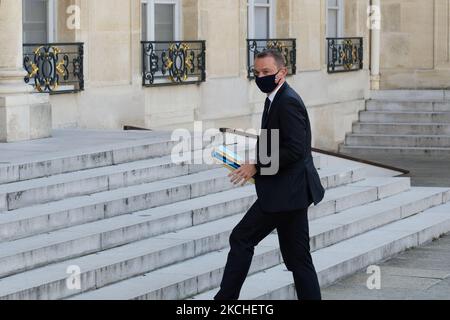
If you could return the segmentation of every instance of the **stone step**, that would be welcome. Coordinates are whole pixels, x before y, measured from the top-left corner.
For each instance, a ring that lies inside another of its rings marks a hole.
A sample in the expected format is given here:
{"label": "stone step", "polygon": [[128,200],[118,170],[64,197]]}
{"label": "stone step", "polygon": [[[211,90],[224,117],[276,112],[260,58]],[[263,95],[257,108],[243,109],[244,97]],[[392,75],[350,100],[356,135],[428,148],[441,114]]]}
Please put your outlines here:
{"label": "stone step", "polygon": [[355,133],[370,134],[368,133],[377,134],[383,134],[416,135],[450,135],[450,124],[436,123],[410,123],[406,124],[396,123],[379,123],[357,122],[353,124],[353,132]]}
{"label": "stone step", "polygon": [[[213,252],[167,267],[112,285],[97,290],[91,291],[68,298],[70,300],[119,300],[136,299],[159,300],[177,300],[184,299],[193,295],[218,287],[222,278],[224,267],[229,249],[227,248],[222,250]],[[269,235],[256,247],[251,266],[249,271],[249,275],[259,272],[278,265],[282,263],[281,251],[279,250],[278,239],[276,235]],[[122,288],[126,288],[126,292],[119,292]]]}
{"label": "stone step", "polygon": [[[103,223],[107,226],[114,221],[123,221],[125,231],[127,226],[131,227],[135,223],[143,229],[148,225],[149,230],[137,230],[141,232],[163,232],[168,228],[178,228],[186,222],[197,224],[230,214],[244,211],[257,197],[253,186],[246,186],[239,188],[235,188],[190,199],[167,204],[133,212],[126,212],[117,216],[109,217],[98,215],[94,217],[74,211],[71,215],[67,216],[64,211],[40,211],[32,210],[14,214],[0,215],[0,241],[13,241],[45,233],[53,233],[59,230],[63,231],[67,228],[83,227],[87,225],[98,226]],[[398,188],[402,188],[399,184]]]}
{"label": "stone step", "polygon": [[[155,133],[154,136],[140,140],[136,140],[86,148],[77,148],[69,149],[63,152],[54,152],[40,156],[36,156],[20,159],[15,162],[0,164],[0,184],[28,180],[38,178],[47,177],[52,175],[121,164],[123,163],[160,157],[170,155],[174,147],[179,145],[180,141],[172,141],[170,133],[161,132]],[[217,134],[207,141],[202,145],[199,139],[193,139],[191,144],[192,150],[198,150],[216,140],[222,134]]]}
{"label": "stone step", "polygon": [[[109,191],[101,192],[87,196],[74,197],[45,204],[36,205],[9,211],[5,214],[0,214],[0,240],[21,238],[40,233],[52,231],[68,227],[131,213],[194,198],[235,188],[230,182],[227,175],[229,171],[225,167],[189,175]],[[329,189],[364,179],[367,168],[359,165],[351,167],[334,166],[318,170],[324,188]]]}
{"label": "stone step", "polygon": [[[325,287],[340,279],[395,255],[407,249],[419,246],[432,240],[450,231],[450,203],[445,203],[408,218],[397,221],[317,251],[312,253],[312,256],[321,287]],[[291,272],[287,271],[284,265],[280,265],[254,274],[248,277],[242,289],[240,299],[245,300],[255,300],[259,299],[270,300],[285,300],[297,298]],[[218,289],[214,289],[197,295],[193,299],[200,300],[208,300],[213,298]]]}
{"label": "stone step", "polygon": [[[441,205],[444,199],[450,197],[450,188],[419,188],[416,190],[412,190],[397,197],[388,198],[365,206],[344,211],[338,214],[312,221],[310,225],[311,250],[315,251],[345,240],[397,220],[406,218],[432,206]],[[87,300],[104,299],[184,299],[199,293],[206,288],[217,287],[220,283],[221,274],[226,261],[226,252],[224,249],[221,258],[221,264],[215,263],[211,265],[205,266],[205,261],[197,262],[193,259],[169,266],[150,273],[123,281],[89,292],[80,295],[74,298]],[[426,200],[422,201],[416,197],[424,193]],[[211,261],[210,257],[202,260]],[[258,264],[255,269],[262,269]]]}
{"label": "stone step", "polygon": [[405,101],[394,101],[372,100],[368,100],[366,103],[366,109],[369,111],[377,111],[400,112],[450,112],[450,102],[427,102]]}
{"label": "stone step", "polygon": [[450,154],[450,148],[426,147],[400,147],[378,146],[353,146],[340,144],[339,148],[339,152],[343,154],[357,156],[361,157],[373,155],[403,155],[408,156],[412,155],[417,156],[434,157],[438,157],[447,158]]}
{"label": "stone step", "polygon": [[[256,198],[253,188],[249,187],[224,192],[135,213],[116,217],[19,240],[0,243],[0,277],[8,275],[62,260],[72,258],[105,250],[133,242],[209,222],[245,211],[249,208]],[[384,182],[377,178],[330,190],[322,203],[315,207],[309,216],[310,220],[315,220],[351,208],[356,207],[395,195],[410,188],[410,178],[385,178]]]}
{"label": "stone step", "polygon": [[439,147],[450,148],[450,135],[400,135],[378,134],[357,134],[353,133],[346,136],[345,144],[348,146],[380,146],[403,147]]}
{"label": "stone step", "polygon": [[93,221],[155,207],[171,203],[231,189],[237,187],[232,184],[227,176],[229,171],[224,168],[219,168],[189,175],[172,178],[149,183],[126,187],[108,191],[100,192],[90,195],[76,197],[55,201],[45,204],[41,204],[12,210],[0,215],[0,217],[10,215],[14,216],[19,215],[24,215],[28,217],[31,215],[39,215],[45,219],[50,219],[49,215],[55,215],[53,223],[63,222],[66,226],[77,224],[77,219],[81,219],[81,222]]}
{"label": "stone step", "polygon": [[350,183],[360,181],[364,179],[368,176],[367,172],[369,170],[367,166],[361,165],[357,163],[349,165],[340,165],[328,166],[322,169],[317,170],[320,177],[322,186],[326,189],[336,188],[336,187]]}
{"label": "stone step", "polygon": [[165,157],[122,164],[55,175],[45,178],[41,178],[0,185],[0,193],[1,199],[0,203],[4,203],[0,210],[7,211],[38,204],[46,203],[78,196],[88,195],[96,193],[166,179],[189,174],[194,166],[186,163],[176,164],[170,162],[170,157]]}
{"label": "stone step", "polygon": [[376,111],[360,111],[359,118],[360,122],[381,123],[443,123],[450,124],[450,112],[398,112]]}
{"label": "stone step", "polygon": [[[214,251],[227,248],[229,235],[236,224],[242,218],[243,214],[233,216],[182,230],[178,232],[170,233],[104,251],[31,270],[0,279],[0,297],[11,299],[52,299],[68,297],[75,294],[98,288],[137,276]],[[421,188],[381,200],[373,204],[373,209],[368,212],[365,205],[358,208],[348,209],[354,212],[346,214],[353,217],[353,221],[332,224],[325,222],[334,216],[330,216],[315,220],[312,224],[312,245],[320,247],[328,242],[332,242],[364,231],[387,221],[387,215],[396,220],[403,215],[412,214],[430,206],[439,204],[448,199],[449,189],[439,188]],[[73,291],[65,286],[67,266],[78,266],[81,271],[81,286],[79,290]],[[336,216],[347,213],[343,211]],[[360,214],[367,211],[367,214]],[[4,264],[0,265],[5,268]]]}
{"label": "stone step", "polygon": [[[180,163],[173,163],[170,156],[131,162],[116,165],[84,170],[24,181],[0,185],[0,211],[12,210],[38,204],[50,202],[77,196],[90,195],[99,192],[117,189],[130,186],[157,181],[170,178],[177,177],[221,167],[209,158],[202,165],[202,155],[190,161],[184,161]],[[315,164],[320,165],[320,160],[317,156],[312,158],[315,159]]]}
{"label": "stone step", "polygon": [[450,101],[450,90],[374,90],[370,92],[371,100],[404,101],[411,101],[426,102],[430,101],[437,102],[443,102]]}
{"label": "stone step", "polygon": [[340,212],[344,210],[370,203],[374,201],[383,199],[410,190],[411,186],[409,177],[370,177],[361,181],[330,189],[326,191],[324,198],[317,206],[311,206],[308,210],[308,215],[310,220],[313,220]]}
{"label": "stone step", "polygon": [[[67,297],[80,292],[100,287],[154,270],[175,263],[191,258],[222,249],[227,246],[229,235],[234,225],[238,222],[242,215],[236,215],[231,217],[185,229],[178,232],[170,233],[111,249],[35,269],[0,279],[0,299],[55,299]],[[68,266],[77,266],[81,272],[81,290],[72,290],[66,286],[67,270]]]}

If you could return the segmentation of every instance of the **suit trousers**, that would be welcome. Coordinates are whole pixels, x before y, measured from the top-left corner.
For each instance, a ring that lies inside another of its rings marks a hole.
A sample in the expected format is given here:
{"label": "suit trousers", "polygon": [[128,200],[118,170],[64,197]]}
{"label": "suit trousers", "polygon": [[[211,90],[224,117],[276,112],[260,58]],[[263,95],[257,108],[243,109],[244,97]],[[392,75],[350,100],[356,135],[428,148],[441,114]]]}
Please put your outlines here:
{"label": "suit trousers", "polygon": [[268,213],[262,211],[257,200],[247,212],[243,218],[233,230],[230,236],[230,248],[219,292],[215,295],[214,300],[238,300],[241,289],[250,268],[254,252],[254,247],[276,228],[283,260],[288,270],[292,272],[297,293],[298,300],[321,300],[321,294],[317,274],[315,270],[310,252],[310,242],[308,220],[308,208],[295,211],[286,212]]}

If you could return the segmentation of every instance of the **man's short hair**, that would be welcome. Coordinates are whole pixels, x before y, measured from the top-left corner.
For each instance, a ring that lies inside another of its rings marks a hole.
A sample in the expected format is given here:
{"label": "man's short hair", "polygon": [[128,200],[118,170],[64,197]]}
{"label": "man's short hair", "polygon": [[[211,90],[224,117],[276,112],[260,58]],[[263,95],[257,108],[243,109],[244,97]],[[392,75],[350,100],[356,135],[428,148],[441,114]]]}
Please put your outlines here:
{"label": "man's short hair", "polygon": [[272,57],[274,58],[278,68],[286,67],[286,63],[284,55],[278,50],[276,49],[267,49],[259,53],[255,56],[255,60],[259,58]]}

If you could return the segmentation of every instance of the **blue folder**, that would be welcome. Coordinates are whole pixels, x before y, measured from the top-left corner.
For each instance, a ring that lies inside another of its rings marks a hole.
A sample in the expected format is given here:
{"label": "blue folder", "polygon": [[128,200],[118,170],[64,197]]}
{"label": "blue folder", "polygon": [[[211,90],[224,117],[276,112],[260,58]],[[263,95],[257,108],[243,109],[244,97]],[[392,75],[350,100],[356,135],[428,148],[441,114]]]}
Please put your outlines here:
{"label": "blue folder", "polygon": [[[224,146],[220,146],[212,151],[212,157],[215,159],[225,167],[231,171],[233,171],[239,168],[240,168],[242,161],[240,157],[235,153],[230,150]],[[249,182],[254,183],[254,179],[250,179]]]}

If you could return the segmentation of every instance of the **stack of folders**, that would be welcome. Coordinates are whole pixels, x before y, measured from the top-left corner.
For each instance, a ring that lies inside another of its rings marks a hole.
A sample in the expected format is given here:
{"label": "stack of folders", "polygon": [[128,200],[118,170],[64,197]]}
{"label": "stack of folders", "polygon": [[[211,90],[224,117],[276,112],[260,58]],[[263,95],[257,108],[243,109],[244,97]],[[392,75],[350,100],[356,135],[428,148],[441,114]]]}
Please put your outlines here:
{"label": "stack of folders", "polygon": [[[241,166],[242,161],[240,157],[234,152],[230,150],[224,146],[220,146],[220,147],[215,148],[212,153],[212,157],[218,162],[231,171],[233,171],[237,169]],[[248,181],[249,182],[254,184],[255,182],[253,178]]]}

